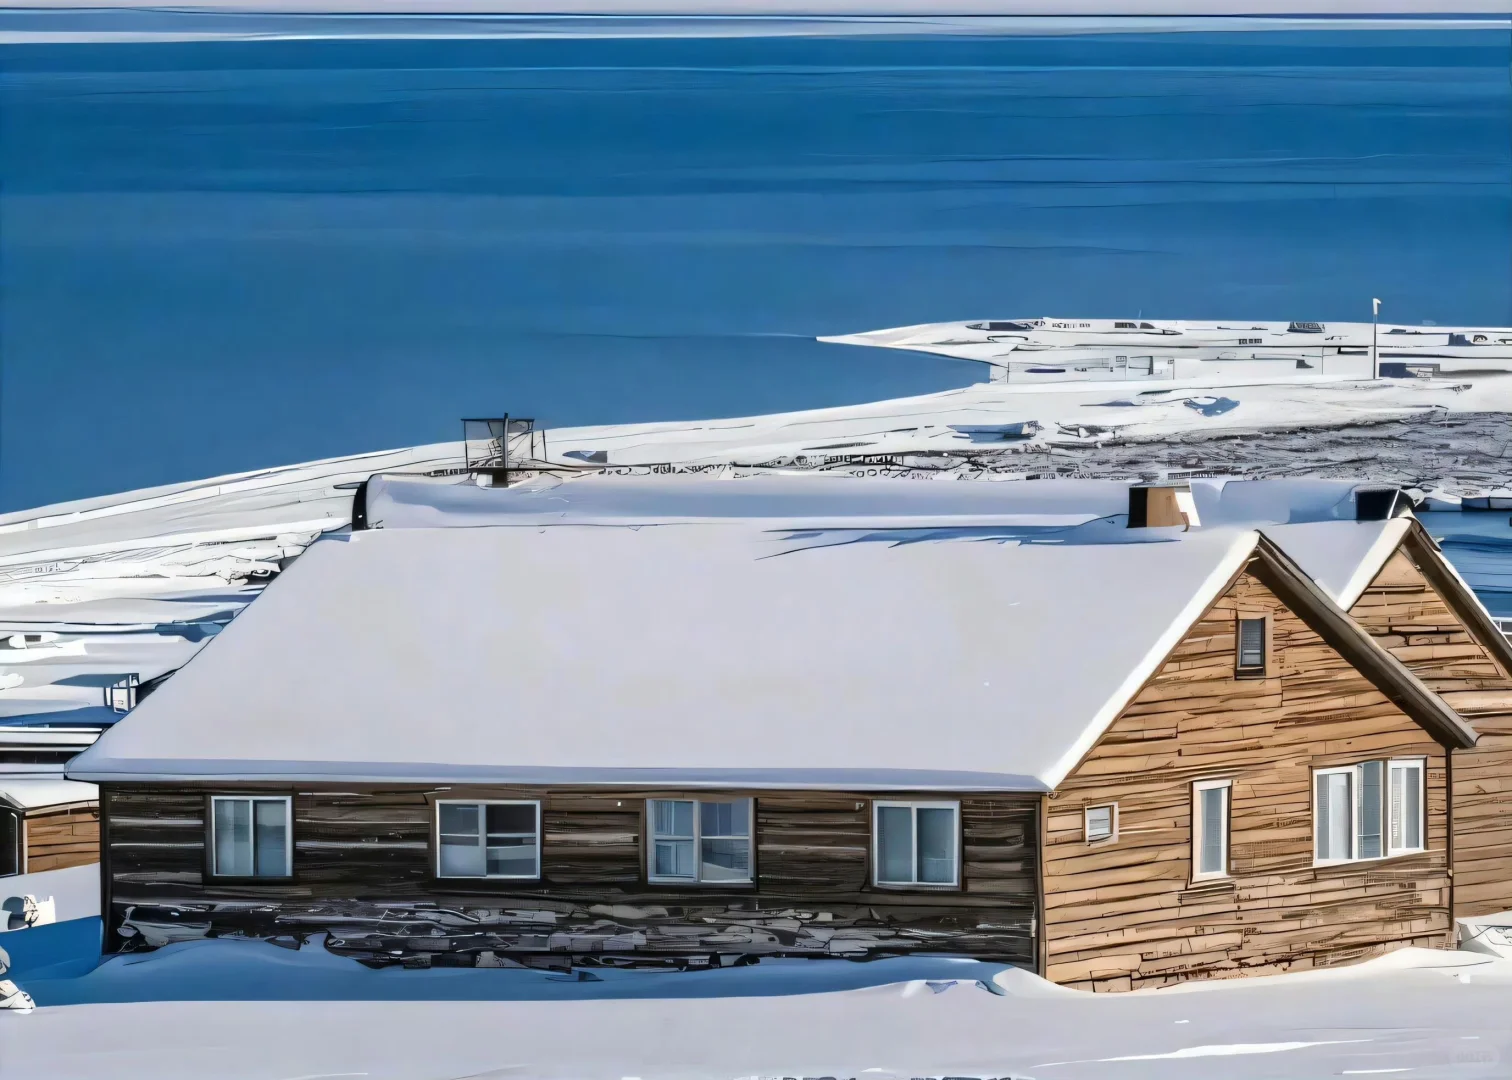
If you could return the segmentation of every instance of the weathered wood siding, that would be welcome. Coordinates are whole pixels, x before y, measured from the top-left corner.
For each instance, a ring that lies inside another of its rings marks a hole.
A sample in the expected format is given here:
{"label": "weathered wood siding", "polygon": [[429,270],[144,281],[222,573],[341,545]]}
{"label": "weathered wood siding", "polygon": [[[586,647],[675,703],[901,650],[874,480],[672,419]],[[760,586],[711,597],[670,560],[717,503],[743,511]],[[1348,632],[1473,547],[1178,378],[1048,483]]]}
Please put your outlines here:
{"label": "weathered wood siding", "polygon": [[1474,638],[1406,551],[1397,551],[1351,609],[1352,616],[1424,682],[1456,709],[1481,735],[1475,748],[1453,752],[1454,897],[1456,916],[1487,914],[1512,909],[1512,679]]}
{"label": "weathered wood siding", "polygon": [[[1271,972],[1343,963],[1401,945],[1444,946],[1449,938],[1445,751],[1257,581],[1245,573],[1197,624],[1048,803],[1045,849],[1045,931],[1050,979],[1088,989],[1128,989],[1199,978]],[[1347,865],[1313,867],[1311,769],[1395,756],[1426,757],[1427,853]],[[1230,880],[1191,883],[1191,807],[1194,780],[1232,778]],[[1234,677],[1236,617],[1241,612],[1271,619],[1272,665],[1263,679]],[[1109,803],[1119,807],[1119,831],[1114,843],[1087,845],[1083,832],[1082,808]]]}
{"label": "weathered wood siding", "polygon": [[79,804],[65,807],[32,810],[25,816],[26,872],[34,873],[100,862],[100,842],[99,811],[97,804]]}
{"label": "weathered wood siding", "polygon": [[[494,963],[500,956],[532,963],[587,956],[604,962],[727,963],[746,955],[866,957],[925,951],[969,955],[1034,966],[1039,796],[961,795],[963,886],[960,890],[900,890],[871,886],[871,796],[847,793],[704,793],[705,797],[755,796],[755,886],[648,885],[644,868],[644,805],[649,797],[695,797],[675,791],[546,790],[496,787],[294,789],[294,880],[247,885],[206,881],[206,789],[109,785],[101,789],[107,820],[111,943],[131,947],[208,934],[296,935],[329,930],[334,949],[372,959],[397,956],[408,963]],[[437,797],[542,800],[542,881],[536,882],[438,880],[433,876],[432,832]]]}

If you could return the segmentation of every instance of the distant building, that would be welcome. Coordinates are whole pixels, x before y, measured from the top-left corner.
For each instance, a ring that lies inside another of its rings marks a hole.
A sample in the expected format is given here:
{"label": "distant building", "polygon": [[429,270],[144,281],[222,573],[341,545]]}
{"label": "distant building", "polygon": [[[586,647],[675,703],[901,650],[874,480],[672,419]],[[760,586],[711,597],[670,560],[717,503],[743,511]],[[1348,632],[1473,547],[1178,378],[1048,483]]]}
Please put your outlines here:
{"label": "distant building", "polygon": [[0,728],[0,878],[84,865],[99,862],[99,815],[96,786],[63,778],[65,761],[98,738],[99,727]]}
{"label": "distant building", "polygon": [[[372,481],[363,495],[370,530],[319,540],[202,652],[68,767],[71,778],[101,785],[108,949],[212,935],[327,935],[330,949],[375,963],[714,966],[771,956],[852,957],[941,952],[1005,960],[1074,986],[1107,990],[1340,963],[1403,945],[1448,945],[1460,880],[1481,856],[1461,836],[1461,769],[1506,776],[1506,750],[1480,751],[1464,712],[1496,720],[1509,688],[1506,643],[1392,492],[1328,482],[1143,489],[1101,482],[928,483],[810,479],[586,481],[528,491]],[[1489,883],[1467,900],[1495,903]],[[1483,798],[1480,826],[1500,819]]]}

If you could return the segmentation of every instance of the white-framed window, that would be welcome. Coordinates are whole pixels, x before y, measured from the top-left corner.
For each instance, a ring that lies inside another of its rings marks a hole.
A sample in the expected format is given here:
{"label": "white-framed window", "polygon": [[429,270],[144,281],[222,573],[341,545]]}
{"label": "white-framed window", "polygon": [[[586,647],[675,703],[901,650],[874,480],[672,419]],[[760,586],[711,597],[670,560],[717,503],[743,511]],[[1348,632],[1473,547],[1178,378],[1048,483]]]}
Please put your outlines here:
{"label": "white-framed window", "polygon": [[749,798],[730,800],[652,799],[647,804],[649,841],[647,880],[658,882],[741,884],[752,882],[752,835],[753,801]]}
{"label": "white-framed window", "polygon": [[1118,812],[1117,803],[1098,806],[1089,806],[1084,809],[1084,835],[1087,843],[1111,842],[1116,839],[1118,827]]}
{"label": "white-framed window", "polygon": [[910,802],[876,801],[873,805],[874,883],[880,885],[930,886],[956,886],[960,885],[959,848],[959,802]]}
{"label": "white-framed window", "polygon": [[284,878],[292,876],[292,827],[291,798],[287,796],[211,796],[211,840],[212,876],[243,878]]}
{"label": "white-framed window", "polygon": [[1194,782],[1193,787],[1192,818],[1192,881],[1198,881],[1230,877],[1229,848],[1231,797],[1232,780],[1227,779]]}
{"label": "white-framed window", "polygon": [[1353,765],[1316,769],[1313,773],[1314,864],[1319,866],[1389,857],[1424,851],[1424,758],[1367,761]]}
{"label": "white-framed window", "polygon": [[1425,760],[1391,760],[1388,770],[1388,856],[1425,851],[1424,830],[1424,784]]}
{"label": "white-framed window", "polygon": [[532,800],[437,800],[437,876],[447,878],[536,879],[541,877],[540,802]]}

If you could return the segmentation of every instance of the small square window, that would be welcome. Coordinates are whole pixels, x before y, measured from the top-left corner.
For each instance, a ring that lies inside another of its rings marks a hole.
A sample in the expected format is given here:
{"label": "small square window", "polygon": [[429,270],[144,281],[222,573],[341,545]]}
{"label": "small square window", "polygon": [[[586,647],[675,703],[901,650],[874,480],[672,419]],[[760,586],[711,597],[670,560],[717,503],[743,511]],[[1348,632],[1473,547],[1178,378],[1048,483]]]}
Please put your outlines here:
{"label": "small square window", "polygon": [[880,885],[953,886],[959,885],[959,803],[937,803],[875,802],[874,809],[874,881]]}
{"label": "small square window", "polygon": [[288,796],[262,797],[212,796],[211,830],[212,876],[239,878],[286,878],[292,875],[291,800]]}
{"label": "small square window", "polygon": [[536,879],[540,877],[540,802],[523,800],[474,802],[442,800],[437,802],[437,830],[438,836],[437,877],[453,878]]}
{"label": "small square window", "polygon": [[1117,825],[1117,804],[1101,806],[1087,807],[1084,811],[1084,830],[1086,842],[1090,844],[1112,840],[1116,837]]}
{"label": "small square window", "polygon": [[752,881],[751,838],[752,799],[722,800],[653,799],[648,802],[649,836],[650,845],[648,879],[657,882],[748,884]]}
{"label": "small square window", "polygon": [[1236,670],[1243,674],[1264,674],[1266,669],[1266,620],[1263,616],[1255,618],[1238,618],[1237,623],[1237,643]]}

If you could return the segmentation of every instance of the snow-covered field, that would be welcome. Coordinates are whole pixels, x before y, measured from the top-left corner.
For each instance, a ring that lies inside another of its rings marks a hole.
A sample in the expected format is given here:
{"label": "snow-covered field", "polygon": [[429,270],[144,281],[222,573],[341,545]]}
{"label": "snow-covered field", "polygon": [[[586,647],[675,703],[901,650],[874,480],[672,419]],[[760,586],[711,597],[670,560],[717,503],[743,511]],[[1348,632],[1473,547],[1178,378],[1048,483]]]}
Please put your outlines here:
{"label": "snow-covered field", "polygon": [[[1245,1080],[1380,1075],[1449,1079],[1507,1077],[1512,1059],[1512,962],[1465,953],[1406,950],[1351,968],[1116,995],[1094,995],[1053,986],[1022,972],[951,960],[899,982],[826,992],[770,994],[752,969],[673,975],[608,973],[662,983],[667,996],[613,996],[613,985],[517,971],[367,971],[349,961],[257,943],[203,942],[138,962],[143,975],[157,963],[192,995],[196,970],[215,970],[229,984],[276,970],[290,1000],[169,1001],[43,1006],[28,1014],[0,1013],[0,1071],[9,1080],[132,1080],[401,1078],[566,1077],[580,1078],[867,1077],[991,1077]],[[521,975],[555,989],[554,1000],[478,1000],[475,992],[447,993],[446,983],[511,982]],[[337,983],[387,984],[367,1000],[332,1000],[331,964],[348,965]],[[225,965],[224,951],[261,951],[252,964]],[[129,986],[134,968],[123,965],[115,980]],[[828,962],[822,966],[866,970],[877,966]]]}
{"label": "snow-covered field", "polygon": [[[551,461],[583,466],[600,461],[610,471],[861,472],[954,480],[1065,476],[1139,477],[1208,470],[1247,476],[1313,475],[1361,477],[1454,494],[1493,491],[1512,475],[1512,376],[1449,382],[1426,380],[1185,386],[1149,392],[1146,384],[990,385],[849,407],[741,418],[547,430],[540,444]],[[462,444],[442,443],[275,468],[0,515],[0,723],[113,720],[102,687],[128,673],[145,682],[178,668],[260,591],[265,582],[321,532],[348,526],[356,485],[375,472],[434,474],[462,466]]]}

